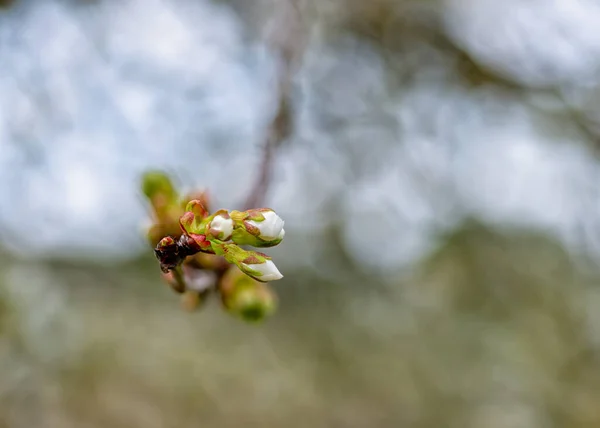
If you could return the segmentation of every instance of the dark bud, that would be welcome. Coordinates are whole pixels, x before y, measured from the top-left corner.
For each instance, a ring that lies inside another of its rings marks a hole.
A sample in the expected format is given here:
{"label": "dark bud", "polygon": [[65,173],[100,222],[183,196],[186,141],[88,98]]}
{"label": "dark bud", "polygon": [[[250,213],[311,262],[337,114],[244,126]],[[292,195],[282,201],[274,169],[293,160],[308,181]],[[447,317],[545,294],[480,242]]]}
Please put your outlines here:
{"label": "dark bud", "polygon": [[179,265],[183,260],[182,256],[180,253],[178,242],[170,236],[161,239],[155,248],[154,252],[160,264],[161,270],[166,273]]}
{"label": "dark bud", "polygon": [[184,258],[188,256],[194,255],[201,251],[202,251],[202,247],[197,241],[197,240],[186,234],[180,236],[177,242],[179,247],[179,252]]}
{"label": "dark bud", "polygon": [[202,250],[198,243],[194,239],[185,234],[180,236],[177,240],[170,236],[162,238],[157,245],[154,251],[157,258],[160,264],[162,271],[166,273],[180,265],[184,261],[186,257],[196,254]]}

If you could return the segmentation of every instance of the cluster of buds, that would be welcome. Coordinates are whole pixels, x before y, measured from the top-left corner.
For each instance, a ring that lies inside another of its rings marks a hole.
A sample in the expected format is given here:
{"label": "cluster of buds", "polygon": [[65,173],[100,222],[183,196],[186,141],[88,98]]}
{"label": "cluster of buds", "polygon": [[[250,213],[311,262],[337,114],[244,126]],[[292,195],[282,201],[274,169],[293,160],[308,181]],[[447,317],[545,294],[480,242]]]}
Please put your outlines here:
{"label": "cluster of buds", "polygon": [[191,310],[197,308],[211,294],[219,294],[223,306],[227,311],[248,321],[262,320],[274,311],[276,304],[276,297],[266,283],[283,277],[269,256],[261,252],[241,248],[245,246],[264,248],[277,246],[285,238],[284,221],[270,208],[261,208],[239,211],[218,210],[211,214],[208,193],[200,192],[180,197],[168,176],[159,172],[148,172],[143,179],[143,191],[150,202],[153,214],[153,223],[148,230],[148,238],[158,260],[166,283],[175,291],[183,296],[182,301],[184,308]]}

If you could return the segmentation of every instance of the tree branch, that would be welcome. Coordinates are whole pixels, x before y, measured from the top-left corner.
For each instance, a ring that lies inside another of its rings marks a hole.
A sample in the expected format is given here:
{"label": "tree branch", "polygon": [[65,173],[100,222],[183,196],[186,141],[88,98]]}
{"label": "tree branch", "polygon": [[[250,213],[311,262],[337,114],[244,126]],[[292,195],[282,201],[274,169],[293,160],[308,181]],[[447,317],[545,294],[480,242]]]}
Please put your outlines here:
{"label": "tree branch", "polygon": [[277,85],[277,94],[278,100],[276,113],[267,130],[265,141],[263,145],[261,162],[257,179],[252,187],[244,204],[245,209],[255,208],[261,206],[269,189],[272,177],[272,166],[276,149],[292,134],[292,127],[291,94],[294,75],[299,65],[306,43],[306,34],[301,12],[301,0],[274,0],[275,13],[266,37],[267,42],[277,54],[281,63]]}

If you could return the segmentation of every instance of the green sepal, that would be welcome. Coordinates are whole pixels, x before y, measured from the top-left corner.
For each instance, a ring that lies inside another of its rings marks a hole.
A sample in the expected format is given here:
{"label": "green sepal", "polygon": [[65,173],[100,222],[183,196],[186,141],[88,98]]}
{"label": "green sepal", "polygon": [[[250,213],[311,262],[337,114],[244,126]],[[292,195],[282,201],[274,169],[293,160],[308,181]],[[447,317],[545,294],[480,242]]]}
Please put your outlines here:
{"label": "green sepal", "polygon": [[282,239],[278,239],[270,241],[266,241],[250,233],[243,227],[235,227],[232,236],[232,241],[239,245],[247,245],[252,246],[258,248],[267,248],[276,246],[282,242]]}

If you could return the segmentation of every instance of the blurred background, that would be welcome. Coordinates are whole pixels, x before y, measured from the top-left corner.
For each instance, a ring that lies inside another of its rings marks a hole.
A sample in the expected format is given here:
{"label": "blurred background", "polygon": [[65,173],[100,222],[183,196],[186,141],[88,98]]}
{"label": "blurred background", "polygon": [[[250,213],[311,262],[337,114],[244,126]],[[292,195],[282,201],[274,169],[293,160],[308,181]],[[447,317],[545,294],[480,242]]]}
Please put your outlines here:
{"label": "blurred background", "polygon": [[[0,13],[0,428],[69,427],[330,427],[483,428],[600,427],[600,188],[600,3],[591,0],[127,0],[3,0]],[[208,188],[217,207],[236,209],[244,201],[260,169],[263,143],[278,106],[281,63],[276,46],[284,44],[297,58],[289,91],[293,128],[273,154],[273,177],[263,200],[286,220],[286,240],[270,253],[286,278],[274,284],[280,300],[278,312],[262,325],[247,325],[223,312],[216,301],[193,315],[182,310],[175,295],[161,282],[160,271],[143,233],[150,216],[139,190],[139,176],[148,168],[169,170],[184,188]]]}

